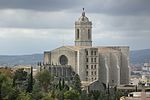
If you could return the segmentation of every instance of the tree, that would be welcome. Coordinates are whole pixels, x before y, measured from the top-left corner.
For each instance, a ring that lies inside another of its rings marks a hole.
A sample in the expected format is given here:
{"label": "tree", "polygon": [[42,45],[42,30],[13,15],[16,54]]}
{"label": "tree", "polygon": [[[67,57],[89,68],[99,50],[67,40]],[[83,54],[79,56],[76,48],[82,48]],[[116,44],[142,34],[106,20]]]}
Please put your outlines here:
{"label": "tree", "polygon": [[44,93],[46,94],[43,96],[44,97],[40,99],[42,100],[54,100],[56,99],[52,98],[50,93]]}
{"label": "tree", "polygon": [[62,88],[61,79],[60,77],[58,85],[59,87],[60,92],[61,91],[63,87]]}
{"label": "tree", "polygon": [[37,73],[36,78],[39,82],[40,85],[45,92],[48,92],[48,87],[50,87],[52,83],[53,79],[53,78],[48,70],[45,69]]}
{"label": "tree", "polygon": [[70,91],[66,91],[64,94],[64,98],[68,100],[79,100],[79,95],[80,93],[78,91],[74,90],[68,90]]}
{"label": "tree", "polygon": [[118,100],[123,96],[125,96],[125,94],[122,94],[124,93],[118,90],[116,92],[116,100]]}
{"label": "tree", "polygon": [[93,95],[94,100],[98,100],[98,99],[100,96],[100,91],[91,91],[92,97]]}
{"label": "tree", "polygon": [[81,93],[81,82],[78,74],[75,74],[72,84],[72,88],[80,93]]}
{"label": "tree", "polygon": [[4,67],[0,68],[0,73],[4,73],[2,74],[5,75],[7,77],[12,78],[12,69],[7,67],[2,68]]}
{"label": "tree", "polygon": [[59,90],[55,91],[58,92],[56,94],[58,99],[60,100],[64,100],[64,92],[69,90],[69,88],[67,84],[65,84],[65,82],[64,77],[62,80],[60,77],[57,88]]}
{"label": "tree", "polygon": [[87,91],[82,91],[80,95],[80,99],[78,100],[91,100],[90,97],[86,92]]}
{"label": "tree", "polygon": [[16,100],[32,100],[32,99],[31,95],[27,92],[21,92],[17,98]]}
{"label": "tree", "polygon": [[33,89],[33,67],[31,65],[31,73],[29,74],[28,83],[27,92],[30,92],[31,93]]}
{"label": "tree", "polygon": [[17,96],[18,98],[19,91],[15,88],[11,86],[13,85],[9,86],[11,85],[6,85],[3,89],[3,93],[5,93],[5,95],[3,95],[3,99],[6,100],[16,100]]}
{"label": "tree", "polygon": [[2,87],[3,83],[7,80],[6,79],[5,75],[4,75],[0,73],[0,100],[2,100]]}
{"label": "tree", "polygon": [[12,80],[9,76],[1,74],[0,75],[0,100],[4,99],[5,100],[15,100],[17,96],[18,92],[15,88],[12,87]]}
{"label": "tree", "polygon": [[62,80],[60,77],[58,84],[58,86],[57,86],[60,92],[61,91],[65,91],[69,90],[69,86],[66,84],[65,83],[64,77]]}
{"label": "tree", "polygon": [[42,92],[38,81],[36,81],[33,86],[32,96],[34,100],[41,100],[41,99],[43,96],[43,90]]}
{"label": "tree", "polygon": [[21,89],[26,90],[27,78],[27,72],[22,69],[19,69],[15,71],[13,77],[13,85],[15,88],[16,84],[18,88],[19,86],[19,89],[23,90]]}
{"label": "tree", "polygon": [[15,71],[14,74],[13,78],[16,80],[20,81],[28,79],[27,78],[27,72],[22,69],[19,69]]}

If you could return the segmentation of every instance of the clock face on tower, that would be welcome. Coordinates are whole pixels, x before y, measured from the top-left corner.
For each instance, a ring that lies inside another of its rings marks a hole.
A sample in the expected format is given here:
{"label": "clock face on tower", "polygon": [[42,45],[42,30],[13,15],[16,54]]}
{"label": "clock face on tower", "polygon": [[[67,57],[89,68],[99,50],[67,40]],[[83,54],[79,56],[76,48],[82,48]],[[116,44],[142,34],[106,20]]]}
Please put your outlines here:
{"label": "clock face on tower", "polygon": [[65,55],[61,55],[59,59],[60,64],[63,65],[67,65],[68,64],[68,60],[66,56]]}

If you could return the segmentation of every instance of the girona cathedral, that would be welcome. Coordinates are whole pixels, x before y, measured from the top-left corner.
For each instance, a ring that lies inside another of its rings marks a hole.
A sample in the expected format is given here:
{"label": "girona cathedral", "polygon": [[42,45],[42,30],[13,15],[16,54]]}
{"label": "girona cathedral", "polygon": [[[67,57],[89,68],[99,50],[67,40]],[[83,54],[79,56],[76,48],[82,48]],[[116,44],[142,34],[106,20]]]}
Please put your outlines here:
{"label": "girona cathedral", "polygon": [[[66,70],[69,65],[71,69],[72,70],[79,75],[82,84],[90,85],[95,84],[103,83],[111,85],[116,85],[129,84],[130,71],[129,68],[129,47],[127,46],[92,46],[92,23],[85,14],[85,13],[84,9],[80,17],[79,17],[77,21],[75,21],[75,44],[71,46],[62,46],[51,51],[45,51],[44,54],[44,64],[50,65],[50,69],[52,69],[53,65],[56,64],[55,67],[55,73],[59,73],[60,75],[64,75],[61,73],[67,73],[65,72],[70,70],[63,71],[65,68]],[[50,70],[53,72],[54,74],[54,70]]]}

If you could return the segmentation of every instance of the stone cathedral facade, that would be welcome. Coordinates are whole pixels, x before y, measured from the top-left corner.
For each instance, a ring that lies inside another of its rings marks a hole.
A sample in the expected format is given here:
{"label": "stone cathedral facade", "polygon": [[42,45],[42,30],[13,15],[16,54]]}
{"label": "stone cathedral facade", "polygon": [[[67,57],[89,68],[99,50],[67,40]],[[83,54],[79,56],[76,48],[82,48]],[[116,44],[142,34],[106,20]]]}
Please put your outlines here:
{"label": "stone cathedral facade", "polygon": [[91,84],[98,81],[99,82],[107,84],[114,85],[128,84],[130,75],[129,74],[129,47],[127,46],[105,46],[107,47],[101,46],[92,46],[92,23],[86,16],[84,11],[83,11],[81,16],[75,23],[75,45],[73,46],[63,46],[55,49],[51,51],[45,51],[44,54],[44,63],[49,65],[56,64],[59,66],[71,66],[71,69],[80,76],[82,83],[87,83]]}

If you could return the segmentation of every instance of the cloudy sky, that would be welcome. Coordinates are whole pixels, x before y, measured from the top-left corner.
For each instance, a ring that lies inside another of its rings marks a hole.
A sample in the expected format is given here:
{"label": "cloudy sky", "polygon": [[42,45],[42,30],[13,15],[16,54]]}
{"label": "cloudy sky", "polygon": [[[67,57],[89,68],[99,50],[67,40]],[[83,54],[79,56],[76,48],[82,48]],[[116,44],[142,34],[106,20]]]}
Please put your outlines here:
{"label": "cloudy sky", "polygon": [[17,55],[24,54],[43,53],[44,51],[51,50],[60,46],[65,45],[74,45],[74,22],[81,16],[82,8],[85,8],[86,15],[93,23],[93,45],[103,45],[101,46],[110,45],[129,45],[131,50],[136,50],[141,49],[150,48],[150,0],[0,0],[0,55]]}

